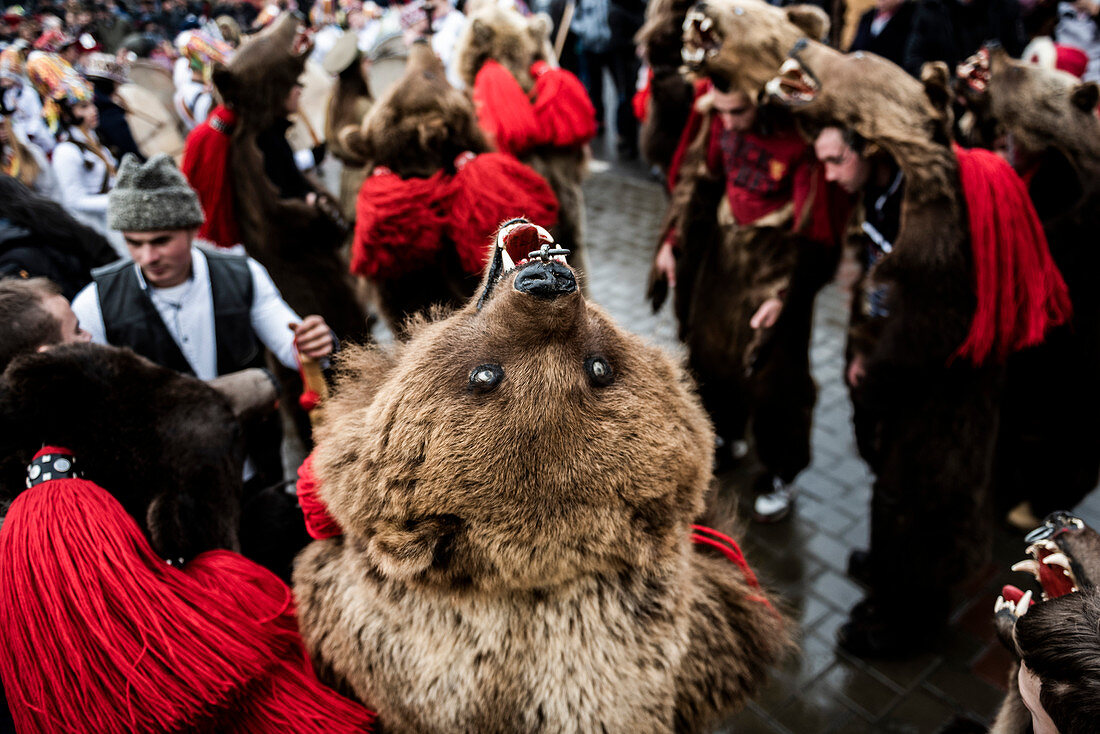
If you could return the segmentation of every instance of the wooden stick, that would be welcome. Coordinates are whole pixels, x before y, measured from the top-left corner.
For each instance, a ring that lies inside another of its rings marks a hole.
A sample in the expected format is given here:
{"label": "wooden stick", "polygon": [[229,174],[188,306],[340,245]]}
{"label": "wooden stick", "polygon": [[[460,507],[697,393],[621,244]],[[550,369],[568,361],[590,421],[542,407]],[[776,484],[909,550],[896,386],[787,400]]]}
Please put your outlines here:
{"label": "wooden stick", "polygon": [[556,57],[560,60],[576,6],[575,0],[569,0],[566,5],[563,11],[562,17],[554,47]]}

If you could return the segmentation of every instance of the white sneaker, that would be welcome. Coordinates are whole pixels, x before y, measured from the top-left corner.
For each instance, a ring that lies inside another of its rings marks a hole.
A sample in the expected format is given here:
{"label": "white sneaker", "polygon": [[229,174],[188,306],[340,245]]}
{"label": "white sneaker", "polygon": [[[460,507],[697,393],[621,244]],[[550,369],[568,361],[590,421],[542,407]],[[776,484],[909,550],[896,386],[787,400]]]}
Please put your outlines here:
{"label": "white sneaker", "polygon": [[753,517],[755,521],[764,523],[777,522],[785,518],[789,513],[794,503],[797,489],[793,483],[786,483],[776,476],[772,478],[772,491],[768,493],[759,495],[754,502]]}

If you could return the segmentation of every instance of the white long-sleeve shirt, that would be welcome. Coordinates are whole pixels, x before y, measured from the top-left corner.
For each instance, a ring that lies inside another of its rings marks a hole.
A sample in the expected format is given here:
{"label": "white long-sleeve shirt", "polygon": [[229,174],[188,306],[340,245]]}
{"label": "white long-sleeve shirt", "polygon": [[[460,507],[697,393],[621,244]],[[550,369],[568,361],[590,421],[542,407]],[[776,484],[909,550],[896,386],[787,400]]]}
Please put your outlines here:
{"label": "white long-sleeve shirt", "polygon": [[[132,265],[142,288],[146,290],[169,332],[199,379],[207,380],[217,377],[217,356],[213,301],[207,261],[201,250],[192,247],[192,277],[181,285],[168,288],[157,288],[147,285],[137,264]],[[249,257],[248,264],[253,284],[253,297],[250,311],[251,323],[257,337],[285,367],[297,368],[293,334],[287,325],[302,321],[282,298],[264,267]],[[107,344],[106,331],[99,303],[97,285],[93,281],[73,299],[72,306],[82,328],[89,332],[96,343]]]}
{"label": "white long-sleeve shirt", "polygon": [[[106,161],[99,156],[78,146],[76,142],[88,144],[89,140],[80,128],[74,127],[68,131],[72,140],[61,141],[53,151],[52,165],[60,193],[60,202],[73,217],[107,237],[109,231],[107,227],[107,193],[114,184],[113,176],[109,175]],[[113,166],[117,163],[104,147],[103,153]],[[120,249],[120,240],[111,242],[120,253],[124,253],[124,248]]]}

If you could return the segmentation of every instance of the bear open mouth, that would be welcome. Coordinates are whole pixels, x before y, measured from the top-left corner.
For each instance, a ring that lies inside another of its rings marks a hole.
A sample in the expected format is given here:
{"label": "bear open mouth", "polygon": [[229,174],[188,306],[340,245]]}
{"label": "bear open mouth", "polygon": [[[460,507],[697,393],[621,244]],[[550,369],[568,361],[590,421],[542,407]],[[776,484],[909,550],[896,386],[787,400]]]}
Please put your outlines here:
{"label": "bear open mouth", "polygon": [[[540,260],[545,263],[555,262],[567,267],[566,255],[571,254],[569,250],[555,247],[553,238],[547,230],[521,217],[502,224],[494,239],[493,253],[490,263],[485,286],[479,298],[477,308],[480,311],[498,283],[509,274],[534,260]],[[509,249],[513,252],[526,252],[528,256],[515,262],[509,253]]]}
{"label": "bear open mouth", "polygon": [[988,49],[984,47],[956,66],[956,77],[974,91],[983,94],[988,88],[990,77],[990,57]]}
{"label": "bear open mouth", "polygon": [[813,102],[820,90],[820,84],[814,75],[796,58],[792,56],[783,63],[779,70],[779,75],[770,80],[764,87],[767,95],[789,106],[801,106]]}
{"label": "bear open mouth", "polygon": [[[1067,513],[1053,513],[1044,520],[1044,524],[1028,535],[1026,540],[1030,542],[1026,550],[1028,558],[1013,565],[1011,570],[1029,574],[1040,583],[1042,601],[1045,601],[1078,592],[1082,588],[1091,587],[1091,581],[1083,576],[1084,570],[1072,560],[1071,554],[1059,543],[1059,538],[1069,533],[1078,532],[1085,528],[1083,521]],[[1030,594],[1022,591],[1017,586],[1007,585],[1002,589],[1002,600],[998,600],[998,606],[1009,607],[1018,616],[1022,615],[1030,604]]]}
{"label": "bear open mouth", "polygon": [[693,7],[688,12],[682,25],[683,35],[683,47],[681,53],[684,64],[690,69],[697,69],[705,59],[718,53],[721,48],[723,40],[713,19],[697,8]]}

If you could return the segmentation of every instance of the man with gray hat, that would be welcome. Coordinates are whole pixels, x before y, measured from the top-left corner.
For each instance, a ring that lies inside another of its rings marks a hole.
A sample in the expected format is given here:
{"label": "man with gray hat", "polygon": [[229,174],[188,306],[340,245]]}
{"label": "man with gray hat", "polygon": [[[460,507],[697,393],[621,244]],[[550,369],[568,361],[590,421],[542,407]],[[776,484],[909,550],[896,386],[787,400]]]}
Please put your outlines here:
{"label": "man with gray hat", "polygon": [[93,280],[73,301],[73,310],[95,342],[129,347],[152,361],[205,380],[263,364],[265,346],[286,368],[297,368],[295,348],[308,358],[323,359],[334,351],[334,339],[324,319],[316,314],[300,319],[283,300],[264,267],[249,257],[200,250],[191,243],[204,218],[197,196],[168,155],[162,153],[143,165],[133,155],[124,158],[108,200],[108,228],[121,231],[132,258],[93,271]]}

